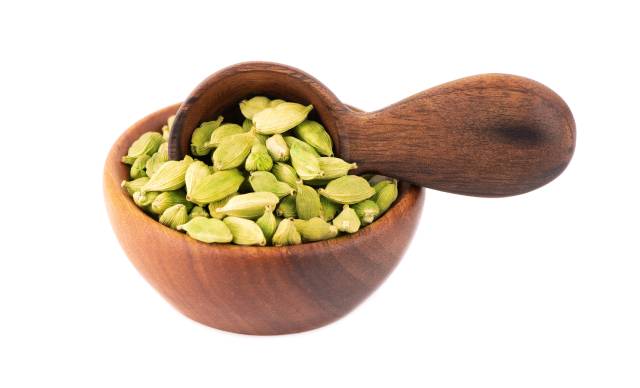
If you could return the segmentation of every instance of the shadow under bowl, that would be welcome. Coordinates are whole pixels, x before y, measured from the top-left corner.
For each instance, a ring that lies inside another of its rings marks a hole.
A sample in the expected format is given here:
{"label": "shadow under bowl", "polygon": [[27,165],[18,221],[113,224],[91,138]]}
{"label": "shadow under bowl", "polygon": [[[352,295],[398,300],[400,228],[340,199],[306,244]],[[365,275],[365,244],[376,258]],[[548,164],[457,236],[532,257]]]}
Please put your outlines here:
{"label": "shadow under bowl", "polygon": [[417,226],[424,200],[423,188],[400,182],[398,200],[383,216],[354,234],[329,240],[284,247],[246,247],[227,244],[204,244],[161,224],[150,217],[137,207],[120,185],[123,180],[128,179],[128,167],[120,161],[132,142],[146,131],[159,131],[170,115],[175,114],[180,105],[176,104],[153,113],[137,122],[123,133],[111,148],[105,164],[103,180],[105,201],[112,226],[121,245],[129,259],[148,282],[177,309],[191,319],[211,327],[237,333],[259,335],[275,335],[306,331],[326,325],[346,315],[370,295],[386,278],[399,262],[408,246]]}

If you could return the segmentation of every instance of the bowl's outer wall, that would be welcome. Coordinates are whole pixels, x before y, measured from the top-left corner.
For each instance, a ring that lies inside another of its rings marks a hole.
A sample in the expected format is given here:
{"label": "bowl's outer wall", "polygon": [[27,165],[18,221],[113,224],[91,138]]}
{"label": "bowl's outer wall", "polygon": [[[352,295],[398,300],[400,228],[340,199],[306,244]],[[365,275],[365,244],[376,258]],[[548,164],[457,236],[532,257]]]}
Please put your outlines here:
{"label": "bowl's outer wall", "polygon": [[177,104],[151,114],[130,127],[113,145],[106,162],[104,172],[104,191],[107,210],[114,230],[123,249],[137,269],[161,295],[186,316],[211,327],[238,333],[265,335],[284,334],[310,330],[327,324],[347,314],[376,289],[392,271],[402,257],[416,228],[424,200],[424,189],[402,184],[399,200],[387,213],[374,223],[351,236],[325,241],[288,247],[245,247],[200,243],[155,221],[140,210],[119,185],[128,175],[128,168],[119,161],[132,142],[145,131],[157,131],[178,108]]}

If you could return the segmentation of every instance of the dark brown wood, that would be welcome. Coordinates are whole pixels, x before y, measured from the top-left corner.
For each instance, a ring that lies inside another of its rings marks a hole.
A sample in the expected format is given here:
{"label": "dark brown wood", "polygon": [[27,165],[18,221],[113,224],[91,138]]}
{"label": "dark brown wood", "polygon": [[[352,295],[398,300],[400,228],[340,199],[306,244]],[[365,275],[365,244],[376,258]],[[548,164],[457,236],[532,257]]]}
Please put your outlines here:
{"label": "dark brown wood", "polygon": [[[105,200],[112,225],[120,243],[130,260],[151,285],[177,309],[190,318],[209,326],[238,333],[265,335],[293,333],[313,329],[330,323],[350,312],[380,285],[401,259],[414,233],[422,210],[424,189],[401,182],[399,199],[395,205],[377,221],[353,235],[326,241],[287,247],[243,247],[226,244],[205,244],[192,239],[155,221],[140,210],[120,186],[121,180],[128,178],[128,169],[119,161],[132,142],[145,131],[159,130],[168,117],[178,109],[178,105],[173,105],[147,116],[128,129],[113,145],[106,161],[103,178]],[[237,95],[228,101],[237,102]]]}
{"label": "dark brown wood", "polygon": [[321,120],[331,134],[341,157],[359,164],[361,172],[376,172],[426,187],[461,194],[480,196],[506,196],[520,194],[542,186],[557,177],[569,163],[575,147],[575,124],[570,110],[560,97],[544,85],[522,77],[500,74],[487,74],[461,79],[424,91],[379,111],[368,113],[354,111],[344,104],[316,79],[298,69],[273,63],[249,62],[229,67],[214,74],[201,83],[180,107],[170,141],[170,157],[179,159],[187,152],[192,131],[202,121],[212,119],[222,113],[233,116],[238,114],[237,104],[239,100],[256,95],[265,95],[315,105],[313,117]]}

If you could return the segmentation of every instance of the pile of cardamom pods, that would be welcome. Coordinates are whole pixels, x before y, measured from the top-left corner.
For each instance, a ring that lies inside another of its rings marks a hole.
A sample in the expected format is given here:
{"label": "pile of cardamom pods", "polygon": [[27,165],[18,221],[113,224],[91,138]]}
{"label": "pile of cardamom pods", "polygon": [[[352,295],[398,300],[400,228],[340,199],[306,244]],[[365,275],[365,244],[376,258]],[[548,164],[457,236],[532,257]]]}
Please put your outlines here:
{"label": "pile of cardamom pods", "polygon": [[[347,174],[358,166],[333,156],[332,140],[322,124],[306,118],[313,107],[257,96],[239,103],[239,107],[245,119],[242,124],[224,123],[222,115],[213,121],[204,122],[192,133],[191,154],[180,161],[169,161],[167,141],[174,119],[173,115],[159,132],[146,132],[133,143],[121,161],[130,166],[130,180],[121,183],[137,205],[164,225],[186,233],[194,239],[208,243],[233,243],[241,245],[290,245],[333,238],[342,233],[355,233],[363,226],[372,222],[389,208],[398,196],[397,181],[380,175],[357,176]],[[212,165],[203,162],[212,160]]]}

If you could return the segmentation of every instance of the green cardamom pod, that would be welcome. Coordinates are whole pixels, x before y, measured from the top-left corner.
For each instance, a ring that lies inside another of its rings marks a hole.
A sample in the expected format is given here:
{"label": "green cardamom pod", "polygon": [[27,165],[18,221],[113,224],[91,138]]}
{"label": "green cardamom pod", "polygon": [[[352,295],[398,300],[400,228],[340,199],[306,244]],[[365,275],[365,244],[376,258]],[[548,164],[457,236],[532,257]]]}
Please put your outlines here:
{"label": "green cardamom pod", "polygon": [[248,100],[242,100],[239,105],[241,112],[246,119],[251,119],[259,112],[269,107],[270,99],[266,97],[262,96],[256,96]]}
{"label": "green cardamom pod", "polygon": [[253,123],[251,119],[245,119],[243,122],[242,126],[245,131],[245,132],[249,132],[252,128],[253,127]]}
{"label": "green cardamom pod", "polygon": [[294,224],[296,228],[301,235],[304,241],[318,241],[330,239],[336,237],[338,233],[338,229],[333,225],[325,221],[318,217],[316,217],[309,220],[294,219]]}
{"label": "green cardamom pod", "polygon": [[373,174],[367,177],[363,176],[364,178],[368,180],[369,184],[373,187],[378,183],[382,181],[388,180],[391,181],[391,179],[390,178],[383,175],[375,174]]}
{"label": "green cardamom pod", "polygon": [[287,102],[281,99],[277,99],[270,101],[269,106],[270,107],[275,107],[285,102]]}
{"label": "green cardamom pod", "polygon": [[384,186],[380,190],[376,195],[375,201],[379,208],[381,214],[387,211],[391,206],[398,196],[397,180],[393,180],[393,182]]}
{"label": "green cardamom pod", "polygon": [[277,206],[276,211],[276,215],[286,218],[297,218],[295,195],[290,195],[283,198]]}
{"label": "green cardamom pod", "polygon": [[233,236],[233,243],[240,245],[257,245],[262,246],[266,245],[266,239],[262,230],[253,220],[238,217],[230,216],[223,219],[224,224],[227,225]]}
{"label": "green cardamom pod", "polygon": [[257,218],[263,214],[266,206],[271,206],[275,207],[279,202],[279,198],[274,194],[270,192],[251,192],[253,193],[242,194],[232,197],[223,207],[215,209],[218,212],[223,213],[229,216],[247,218]]}
{"label": "green cardamom pod", "polygon": [[193,160],[190,156],[186,156],[182,161],[168,161],[162,164],[159,168],[150,178],[146,185],[142,188],[141,192],[158,191],[167,191],[176,190],[183,187],[185,184],[185,174],[187,169]]}
{"label": "green cardamom pod", "polygon": [[333,147],[331,137],[322,125],[316,121],[306,120],[296,127],[294,132],[299,138],[313,147],[322,155],[327,156],[333,156]]}
{"label": "green cardamom pod", "polygon": [[270,155],[274,161],[282,162],[288,160],[290,155],[289,148],[282,135],[276,134],[269,137],[266,141],[266,147]]}
{"label": "green cardamom pod", "polygon": [[211,175],[209,166],[201,161],[197,160],[190,164],[186,171],[185,176],[185,183],[186,191],[188,198],[190,198],[194,188],[198,182],[199,182],[205,177]]}
{"label": "green cardamom pod", "polygon": [[211,217],[216,218],[222,220],[226,215],[215,210],[218,208],[221,208],[225,206],[228,201],[233,197],[239,194],[235,193],[234,193],[222,199],[208,204],[208,209],[211,216]]}
{"label": "green cardamom pod", "polygon": [[247,133],[242,133],[230,136],[224,139],[215,150],[212,157],[214,166],[218,171],[230,169],[238,167],[242,165],[249,154],[256,139],[254,130]]}
{"label": "green cardamom pod", "polygon": [[371,199],[375,201],[377,197],[377,195],[382,189],[388,185],[393,184],[394,181],[390,179],[383,179],[385,180],[378,181],[373,187],[376,193]]}
{"label": "green cardamom pod", "polygon": [[320,198],[316,190],[309,186],[302,184],[302,182],[298,182],[295,200],[297,217],[301,219],[306,220],[316,217],[320,217],[322,211],[322,207],[320,202]]}
{"label": "green cardamom pod", "polygon": [[168,151],[168,143],[164,142],[159,148],[158,151],[151,156],[147,161],[145,165],[146,174],[150,177],[154,175],[163,163],[167,162],[169,160]]}
{"label": "green cardamom pod", "polygon": [[244,180],[244,176],[235,168],[230,170],[218,171],[210,175],[205,176],[199,179],[197,183],[188,194],[187,199],[192,202],[198,205],[203,205],[221,200],[237,192]]}
{"label": "green cardamom pod", "polygon": [[290,150],[293,146],[293,144],[297,144],[306,151],[310,153],[311,153],[317,157],[320,157],[320,154],[311,146],[305,142],[295,137],[291,136],[282,136]]}
{"label": "green cardamom pod", "polygon": [[138,206],[148,211],[151,211],[150,206],[152,203],[160,193],[158,192],[149,192],[143,193],[140,191],[136,191],[132,196],[134,203]]}
{"label": "green cardamom pod", "polygon": [[218,147],[227,139],[235,135],[247,133],[248,131],[243,127],[236,124],[227,123],[219,126],[219,127],[212,131],[210,138],[208,142],[204,143],[204,147],[211,149]]}
{"label": "green cardamom pod", "polygon": [[159,219],[159,222],[171,228],[176,229],[180,225],[187,223],[189,221],[189,217],[186,206],[182,204],[176,204],[166,209],[161,215]]}
{"label": "green cardamom pod", "polygon": [[194,206],[190,212],[189,213],[189,219],[191,219],[197,217],[203,217],[208,218],[209,216],[209,212],[208,214],[207,210],[200,206]]}
{"label": "green cardamom pod", "polygon": [[193,204],[186,200],[185,194],[181,189],[176,191],[168,191],[160,193],[153,201],[151,204],[151,211],[156,214],[160,215],[167,209],[172,206],[177,204],[181,204],[186,206],[188,211],[192,208]]}
{"label": "green cardamom pod", "polygon": [[176,115],[171,115],[167,120],[167,124],[162,127],[162,135],[165,140],[165,141],[169,141],[170,135]]}
{"label": "green cardamom pod", "polygon": [[178,230],[183,230],[192,238],[207,243],[228,243],[233,240],[233,236],[230,230],[226,224],[220,220],[214,218],[196,217],[177,227]]}
{"label": "green cardamom pod", "polygon": [[299,179],[295,170],[291,165],[280,162],[278,162],[273,165],[271,172],[279,181],[286,183],[292,188],[294,189],[297,187],[297,183],[298,179]]}
{"label": "green cardamom pod", "polygon": [[265,207],[264,214],[256,220],[256,224],[260,227],[267,241],[271,241],[271,239],[276,229],[277,223],[276,218],[273,213],[275,207],[270,205]]}
{"label": "green cardamom pod", "polygon": [[319,158],[306,150],[297,143],[294,143],[290,149],[290,155],[292,164],[298,176],[303,180],[309,180],[322,177],[323,173],[319,164]]}
{"label": "green cardamom pod", "polygon": [[223,120],[223,116],[219,116],[216,120],[204,122],[197,128],[193,131],[191,139],[191,150],[192,154],[198,156],[202,156],[207,155],[210,151],[209,147],[205,146],[210,140],[213,132],[215,130],[220,126]]}
{"label": "green cardamom pod", "polygon": [[339,209],[339,205],[334,202],[323,196],[320,196],[321,210],[321,218],[325,221],[329,222],[334,219]]}
{"label": "green cardamom pod", "polygon": [[255,192],[265,191],[274,193],[280,198],[293,194],[294,191],[287,183],[278,181],[275,175],[266,171],[256,171],[251,174],[248,180]]}
{"label": "green cardamom pod", "polygon": [[145,171],[145,167],[146,163],[151,156],[145,155],[140,155],[131,166],[130,171],[130,175],[131,179],[135,179],[148,176]]}
{"label": "green cardamom pod", "polygon": [[159,146],[165,141],[161,134],[157,132],[146,132],[140,136],[137,140],[135,140],[129,148],[127,155],[123,158],[123,162],[129,164],[133,164],[136,158],[142,155],[151,155],[157,151]]}
{"label": "green cardamom pod", "polygon": [[259,141],[256,141],[253,145],[249,154],[246,159],[245,164],[245,170],[250,172],[257,171],[270,171],[273,165],[273,161],[271,158],[265,145]]}
{"label": "green cardamom pod", "polygon": [[361,225],[361,222],[357,214],[354,209],[350,208],[349,205],[344,205],[342,210],[338,216],[333,219],[332,223],[339,231],[349,233],[354,233],[358,231]]}
{"label": "green cardamom pod", "polygon": [[262,134],[271,135],[269,134],[283,133],[299,124],[306,119],[309,112],[313,109],[313,105],[304,106],[298,103],[284,102],[272,107],[268,107],[256,113],[252,118],[257,132]]}
{"label": "green cardamom pod", "polygon": [[122,181],[121,186],[122,187],[126,190],[129,195],[132,196],[136,191],[140,191],[145,184],[149,181],[149,177],[142,177],[134,180],[128,181]]}
{"label": "green cardamom pod", "polygon": [[377,204],[373,200],[369,199],[358,203],[353,206],[353,208],[363,224],[368,224],[372,223],[375,218],[380,214],[380,210]]}
{"label": "green cardamom pod", "polygon": [[349,163],[340,158],[332,157],[319,157],[319,164],[320,168],[323,172],[323,179],[329,180],[341,177],[347,175],[349,171],[358,167],[356,163]]}
{"label": "green cardamom pod", "polygon": [[299,244],[302,242],[301,236],[296,227],[292,219],[286,218],[279,223],[275,232],[272,238],[273,245],[278,246],[294,245]]}
{"label": "green cardamom pod", "polygon": [[354,175],[347,175],[333,180],[327,184],[326,188],[318,190],[320,194],[335,202],[343,204],[352,204],[360,202],[370,198],[375,194],[375,191],[364,178]]}

